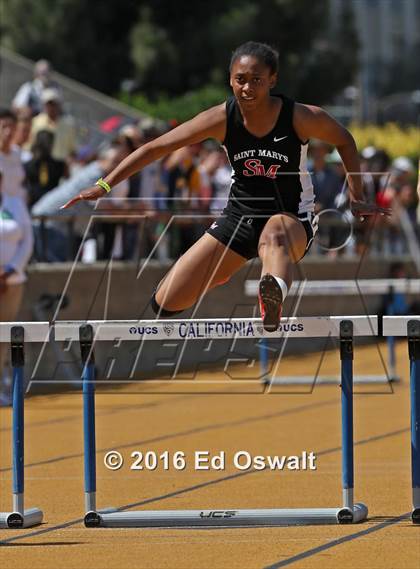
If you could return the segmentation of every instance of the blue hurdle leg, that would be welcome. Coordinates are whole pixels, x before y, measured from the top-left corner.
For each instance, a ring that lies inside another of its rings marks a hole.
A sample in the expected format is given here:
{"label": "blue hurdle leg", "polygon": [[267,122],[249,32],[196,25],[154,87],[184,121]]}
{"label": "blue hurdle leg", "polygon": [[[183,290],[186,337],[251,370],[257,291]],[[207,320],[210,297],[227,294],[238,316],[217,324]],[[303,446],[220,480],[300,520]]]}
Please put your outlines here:
{"label": "blue hurdle leg", "polygon": [[13,510],[23,516],[24,514],[24,505],[23,501],[24,491],[24,388],[23,367],[13,367]]}
{"label": "blue hurdle leg", "polygon": [[408,322],[408,334],[410,365],[410,381],[411,415],[411,455],[412,477],[412,486],[413,506],[412,519],[413,523],[420,524],[420,321],[413,320]]}
{"label": "blue hurdle leg", "polygon": [[95,378],[94,363],[85,365],[83,373],[83,402],[84,424],[84,468],[85,490],[85,506],[87,512],[96,510],[96,447],[95,424],[95,389],[94,382]]}
{"label": "blue hurdle leg", "polygon": [[353,447],[353,327],[351,321],[342,321],[340,327],[341,385],[342,426],[342,475],[343,497],[343,507],[353,511],[354,503],[354,470]]}
{"label": "blue hurdle leg", "polygon": [[85,509],[87,513],[96,511],[96,446],[95,423],[95,368],[93,351],[92,347],[93,343],[93,330],[91,325],[82,325],[79,332],[80,346],[83,365],[83,411],[84,433],[84,479],[85,501]]}
{"label": "blue hurdle leg", "polygon": [[266,338],[261,338],[260,343],[260,359],[261,373],[262,381],[265,383],[269,383],[268,374],[269,367],[268,362],[268,347]]}

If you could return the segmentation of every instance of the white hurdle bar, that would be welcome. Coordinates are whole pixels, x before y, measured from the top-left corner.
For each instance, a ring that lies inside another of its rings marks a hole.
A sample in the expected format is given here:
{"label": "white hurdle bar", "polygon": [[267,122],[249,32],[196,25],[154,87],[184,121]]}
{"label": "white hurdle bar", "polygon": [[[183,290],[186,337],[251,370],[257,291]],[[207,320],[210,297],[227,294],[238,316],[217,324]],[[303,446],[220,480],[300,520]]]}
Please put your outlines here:
{"label": "white hurdle bar", "polygon": [[15,529],[31,527],[40,524],[43,519],[43,512],[38,508],[24,509],[24,347],[25,343],[37,342],[41,343],[49,340],[49,322],[24,322],[18,323],[9,322],[0,324],[0,342],[9,344],[11,351],[11,359],[13,371],[13,425],[12,429],[13,449],[13,488],[12,511],[8,512],[0,512],[0,529]]}
{"label": "white hurdle bar", "polygon": [[[352,280],[322,280],[300,281],[294,281],[291,286],[288,294],[293,295],[301,293],[305,296],[337,296],[362,294],[363,295],[380,295],[387,294],[391,288],[396,292],[406,294],[420,294],[420,279],[354,279]],[[259,280],[249,280],[245,282],[245,295],[254,297],[258,294]]]}
{"label": "white hurdle bar", "polygon": [[[282,319],[278,330],[274,333],[263,331],[261,319],[203,320],[55,322],[55,339],[60,341],[79,340],[83,365],[85,490],[85,526],[90,527],[181,527],[220,526],[229,527],[356,523],[365,520],[368,514],[367,507],[361,503],[354,503],[353,462],[353,397],[352,384],[353,336],[376,336],[378,331],[376,316],[352,316],[346,317],[332,316]],[[118,511],[114,509],[96,510],[96,445],[95,422],[95,379],[94,346],[96,341],[130,340],[134,341],[172,339],[186,340],[264,337],[269,335],[276,337],[310,338],[332,336],[339,338],[342,369],[342,467],[343,505],[335,508],[263,509],[242,510],[231,508],[174,511]]]}
{"label": "white hurdle bar", "polygon": [[327,316],[282,318],[278,329],[274,332],[264,331],[261,318],[205,319],[198,319],[184,320],[180,319],[160,320],[126,320],[106,321],[100,320],[78,321],[56,321],[54,325],[54,332],[56,341],[79,341],[79,334],[80,326],[88,324],[92,327],[94,335],[94,341],[129,341],[176,340],[236,339],[269,338],[295,338],[340,337],[340,323],[344,320],[351,320],[353,324],[353,336],[377,336],[377,315],[372,316]]}
{"label": "white hurdle bar", "polygon": [[[313,297],[357,295],[384,295],[391,291],[404,294],[420,294],[420,279],[397,279],[358,279],[338,281],[334,280],[293,281],[289,292],[290,296],[300,295]],[[260,362],[262,370],[262,381],[267,384],[288,386],[293,385],[308,385],[339,384],[340,378],[336,376],[322,376],[315,378],[311,376],[273,377],[269,375],[269,348],[263,340],[260,347]],[[388,369],[382,374],[355,376],[353,380],[355,384],[380,384],[400,381],[396,370],[395,347],[395,340],[393,336],[387,336],[388,360]],[[254,297],[258,294],[259,280],[246,280],[245,285],[245,295]]]}

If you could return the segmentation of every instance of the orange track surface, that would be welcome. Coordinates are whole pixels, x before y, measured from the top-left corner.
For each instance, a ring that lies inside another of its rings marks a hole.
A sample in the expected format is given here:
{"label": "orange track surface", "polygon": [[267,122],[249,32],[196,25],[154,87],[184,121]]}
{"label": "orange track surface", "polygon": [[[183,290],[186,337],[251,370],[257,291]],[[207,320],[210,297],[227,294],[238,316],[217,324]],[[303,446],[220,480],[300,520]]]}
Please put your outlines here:
{"label": "orange track surface", "polygon": [[[1,531],[0,565],[5,568],[157,568],[318,568],[420,569],[420,528],[412,525],[409,517],[411,505],[408,365],[406,343],[398,346],[398,367],[403,380],[392,388],[388,385],[356,387],[355,406],[355,497],[369,506],[369,521],[357,525],[345,526],[258,528],[236,529],[85,529],[81,522],[83,510],[82,402],[80,393],[35,397],[26,400],[26,504],[43,508],[45,523],[41,526],[18,531]],[[185,391],[226,391],[225,395],[176,393],[180,386],[167,387],[161,384],[130,385],[97,395],[97,433],[98,507],[112,506],[136,509],[209,509],[296,507],[334,507],[341,503],[340,390],[335,386],[301,387],[292,394],[290,388],[275,394],[262,393],[258,382],[243,383],[211,370],[181,388]],[[317,470],[302,472],[286,471],[240,472],[231,465],[232,454],[243,449],[258,455],[299,455],[304,450],[317,453]],[[188,465],[185,470],[132,471],[130,453],[135,450],[163,452],[185,451]],[[1,409],[0,414],[0,506],[2,511],[10,508],[11,471],[10,466],[10,410]],[[196,472],[191,458],[196,450],[225,451],[228,463],[224,471]],[[356,348],[355,373],[380,373],[383,369],[375,347]],[[319,356],[310,355],[284,360],[281,373],[308,374],[318,366]],[[119,450],[127,461],[117,473],[107,470],[103,463],[104,453],[112,449]],[[338,354],[331,351],[324,360],[321,374],[338,373]],[[251,394],[231,394],[236,390],[244,390],[244,384]],[[250,374],[250,370],[242,370],[242,376]]]}

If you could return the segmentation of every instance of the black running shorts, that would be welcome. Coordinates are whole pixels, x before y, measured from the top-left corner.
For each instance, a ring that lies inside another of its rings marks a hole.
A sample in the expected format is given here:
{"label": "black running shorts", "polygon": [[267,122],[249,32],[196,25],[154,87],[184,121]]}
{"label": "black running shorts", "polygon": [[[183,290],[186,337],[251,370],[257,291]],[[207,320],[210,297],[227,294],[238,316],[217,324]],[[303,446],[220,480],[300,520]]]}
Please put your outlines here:
{"label": "black running shorts", "polygon": [[[224,210],[223,214],[213,222],[213,223],[206,231],[227,247],[247,259],[251,259],[258,256],[258,246],[260,237],[266,223],[271,216],[241,216],[235,212]],[[307,238],[307,244],[304,255],[308,251],[311,245],[317,229],[317,216],[309,212],[298,216],[306,232]]]}

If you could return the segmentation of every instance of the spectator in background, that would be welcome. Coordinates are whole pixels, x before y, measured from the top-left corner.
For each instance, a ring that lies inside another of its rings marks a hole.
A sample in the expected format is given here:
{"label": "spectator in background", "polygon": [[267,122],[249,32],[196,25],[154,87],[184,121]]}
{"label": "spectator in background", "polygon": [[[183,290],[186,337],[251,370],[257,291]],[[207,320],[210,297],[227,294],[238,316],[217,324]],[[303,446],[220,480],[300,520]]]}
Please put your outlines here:
{"label": "spectator in background", "polygon": [[381,183],[381,191],[377,197],[378,203],[385,203],[390,204],[386,207],[390,207],[404,186],[411,185],[411,179],[414,173],[414,168],[411,162],[408,158],[402,156],[393,160],[391,167],[390,174],[382,176]]}
{"label": "spectator in background", "polygon": [[315,204],[316,212],[326,209],[335,208],[335,202],[336,196],[340,193],[342,186],[341,182],[334,170],[327,162],[327,156],[329,152],[328,145],[320,141],[316,141],[310,145],[310,155],[312,163],[311,170],[311,176],[315,194]]}
{"label": "spectator in background", "polygon": [[389,171],[390,159],[388,155],[384,150],[376,148],[373,146],[368,146],[363,149],[360,155],[362,176],[365,195],[369,201],[375,201],[382,188],[382,181],[384,177],[388,178],[387,172]]}
{"label": "spectator in background", "polygon": [[[74,256],[81,239],[85,235],[91,216],[94,211],[95,204],[87,202],[81,202],[73,211],[59,209],[69,198],[88,186],[94,184],[98,178],[104,177],[122,160],[127,156],[127,149],[116,143],[109,147],[100,150],[98,159],[79,169],[75,175],[64,181],[57,187],[45,194],[32,208],[32,215],[37,216],[59,216],[63,219],[47,221],[45,225],[46,239],[46,246],[44,248],[41,227],[38,222],[35,227],[36,245],[35,247],[37,259],[52,262],[66,261]],[[113,198],[126,197],[128,190],[128,183],[125,181],[115,187],[117,191],[113,193],[112,198],[106,198],[108,208],[112,208]],[[77,242],[71,243],[66,225],[63,221],[67,218],[72,218],[79,215],[74,228]]]}
{"label": "spectator in background", "polygon": [[[134,231],[130,236],[128,245],[133,246],[128,255],[134,250],[138,226],[130,223],[130,219],[126,219],[123,223],[96,223],[96,235],[101,245],[98,252],[98,258],[102,260],[110,259],[111,255],[114,259],[119,259],[130,258],[124,250],[124,233],[127,229],[127,225]],[[124,155],[128,155],[141,145],[142,137],[140,132],[135,125],[127,125],[121,129],[115,142],[120,146]],[[118,196],[114,197],[125,198],[139,198],[141,174],[137,173],[127,180],[124,191],[120,187]],[[113,203],[113,209],[129,209],[132,211],[133,205],[126,201],[114,200],[113,202],[109,201],[106,205]]]}
{"label": "spectator in background", "polygon": [[[323,142],[317,140],[310,144],[310,159],[311,161],[310,170],[315,196],[315,213],[319,214],[320,212],[328,210],[335,210],[339,207],[336,203],[341,193],[342,187],[342,182],[336,172],[334,167],[327,163],[327,157],[329,153],[329,146]],[[322,217],[318,230],[317,243],[321,246],[320,252],[325,253],[332,253],[337,250],[334,245],[332,238],[336,236],[333,229],[332,224],[337,223],[337,216],[331,212],[326,212]]]}
{"label": "spectator in background", "polygon": [[43,91],[42,96],[42,101],[44,105],[44,110],[33,119],[31,136],[32,144],[35,139],[38,132],[42,130],[48,130],[54,134],[54,142],[52,152],[52,157],[57,160],[61,160],[69,163],[75,153],[76,147],[76,133],[74,121],[70,116],[63,114],[61,96],[58,90],[49,88]]}
{"label": "spectator in background", "polygon": [[232,182],[232,169],[229,163],[227,155],[222,149],[213,153],[216,159],[215,167],[211,176],[212,190],[212,198],[210,206],[210,211],[216,214],[220,214],[226,205]]}
{"label": "spectator in background", "polygon": [[[143,136],[139,128],[133,124],[122,127],[119,132],[117,140],[121,145],[126,147],[128,154],[140,147],[144,142]],[[128,197],[133,198],[138,198],[140,195],[141,173],[137,173],[128,179],[129,188]]]}
{"label": "spectator in background", "polygon": [[42,93],[47,88],[59,90],[59,86],[51,77],[51,68],[50,64],[47,60],[43,59],[36,62],[34,68],[34,76],[32,81],[25,82],[18,90],[12,102],[12,108],[16,111],[27,108],[31,110],[32,116],[39,114],[43,108]]}
{"label": "spectator in background", "polygon": [[[171,229],[169,233],[165,231],[169,219],[167,211],[174,205],[168,202],[168,172],[165,171],[162,160],[157,160],[147,165],[140,173],[141,177],[140,192],[141,206],[144,210],[146,217],[141,241],[137,238],[138,252],[141,257],[149,256],[151,250],[156,246],[154,254],[159,261],[165,262],[170,258],[169,245]],[[162,123],[145,118],[140,121],[139,126],[142,133],[144,144],[153,140],[167,130],[167,126]]]}
{"label": "spectator in background", "polygon": [[201,144],[196,144],[179,149],[171,154],[163,163],[168,183],[169,208],[174,212],[189,210],[191,219],[184,218],[184,223],[178,223],[171,228],[171,243],[172,249],[171,256],[175,257],[185,252],[204,232],[203,221],[196,218],[194,213],[203,213],[201,197],[202,178],[198,167],[201,150]]}
{"label": "spectator in background", "polygon": [[382,176],[382,191],[377,194],[376,201],[379,204],[388,204],[387,207],[391,207],[393,211],[393,215],[386,219],[381,218],[380,222],[380,226],[382,233],[382,251],[388,254],[401,254],[407,251],[407,246],[406,239],[401,230],[401,224],[405,222],[406,218],[414,225],[416,221],[416,207],[417,203],[416,194],[412,178],[414,171],[413,163],[407,158],[402,156],[393,160],[389,176]]}
{"label": "spectator in background", "polygon": [[25,174],[21,159],[21,150],[12,143],[16,132],[17,118],[13,111],[6,109],[0,109],[0,170],[3,174],[3,195],[18,196],[22,201],[23,206],[26,208],[27,193],[24,187]]}
{"label": "spectator in background", "polygon": [[26,176],[26,187],[28,191],[28,202],[30,207],[37,202],[41,197],[49,191],[58,186],[61,179],[67,176],[67,167],[64,161],[54,159],[51,154],[53,145],[54,137],[53,133],[45,130],[41,130],[36,135],[35,141],[32,148],[33,159],[24,164]]}
{"label": "spectator in background", "polygon": [[[16,117],[10,110],[0,110],[0,116],[0,321],[14,321],[20,308],[23,291],[23,284],[26,279],[24,271],[31,257],[33,246],[33,234],[30,218],[25,201],[25,192],[22,184],[24,176],[19,150],[11,145],[16,127]],[[8,349],[6,344],[0,344],[0,400],[2,405],[10,404],[10,375],[5,365]]]}
{"label": "spectator in background", "polygon": [[72,176],[76,174],[80,169],[88,164],[93,161],[97,159],[97,153],[91,145],[87,144],[78,148],[75,154],[74,158],[71,162],[69,166],[69,175]]}
{"label": "spectator in background", "polygon": [[28,110],[22,109],[17,115],[17,123],[15,133],[13,139],[12,144],[16,146],[20,149],[21,155],[21,161],[25,163],[32,159],[32,152],[26,147],[28,146],[31,134],[32,122],[32,116]]}
{"label": "spectator in background", "polygon": [[369,201],[374,201],[376,198],[376,194],[378,190],[375,177],[374,166],[374,161],[377,151],[377,149],[373,146],[368,146],[363,149],[360,154],[360,161],[363,183],[364,192],[366,197]]}
{"label": "spectator in background", "polygon": [[[133,259],[138,243],[139,232],[141,231],[141,226],[134,220],[127,219],[126,223],[116,227],[116,241],[114,251],[117,257],[125,260],[129,260]],[[142,145],[144,141],[143,134],[138,126],[134,124],[128,124],[120,129],[118,139],[127,149],[129,153],[138,148]],[[148,172],[137,172],[128,179],[128,193],[127,197],[132,200],[130,207],[131,211],[139,209],[142,210],[144,205],[139,203],[141,188],[144,179]]]}

